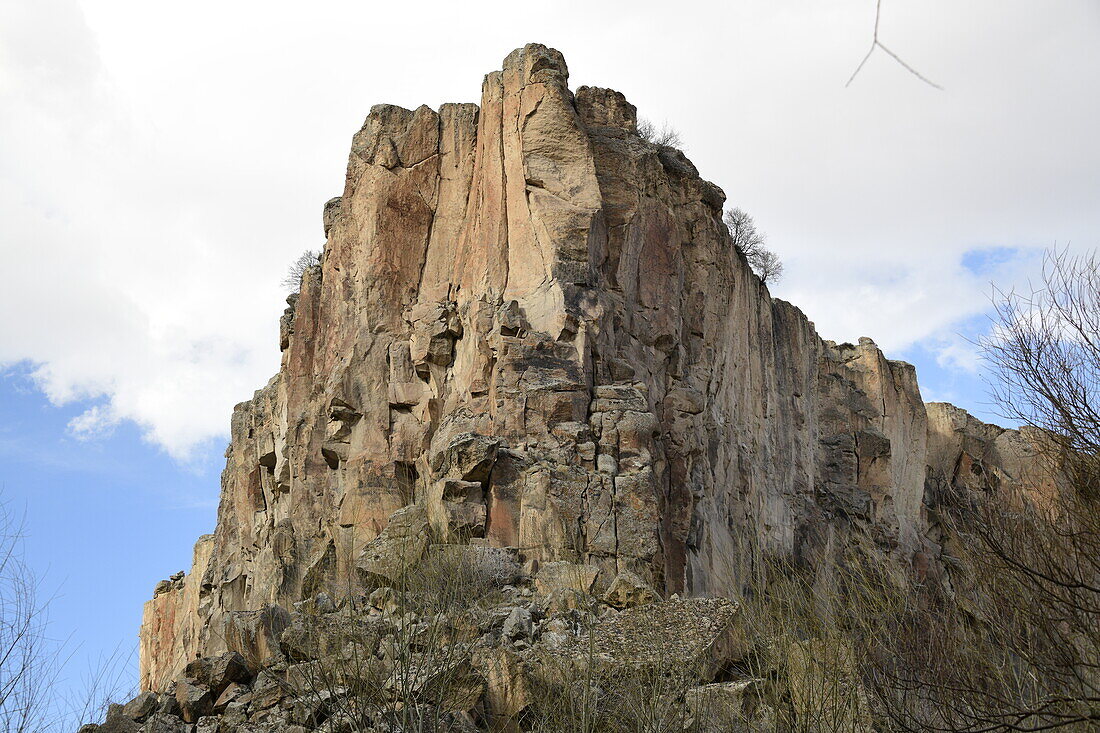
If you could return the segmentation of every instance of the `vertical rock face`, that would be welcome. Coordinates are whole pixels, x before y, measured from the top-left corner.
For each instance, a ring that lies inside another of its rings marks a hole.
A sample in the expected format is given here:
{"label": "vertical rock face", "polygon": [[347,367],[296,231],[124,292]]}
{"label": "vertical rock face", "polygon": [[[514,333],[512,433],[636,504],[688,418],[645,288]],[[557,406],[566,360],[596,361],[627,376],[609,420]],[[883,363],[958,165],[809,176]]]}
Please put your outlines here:
{"label": "vertical rock face", "polygon": [[[630,571],[667,593],[717,594],[737,583],[736,560],[748,545],[813,563],[857,531],[906,562],[927,543],[924,501],[928,462],[928,418],[910,365],[886,360],[870,340],[838,346],[821,340],[800,310],[771,296],[733,246],[721,218],[724,196],[678,151],[639,138],[635,110],[617,91],[586,87],[570,92],[565,61],[556,50],[528,44],[484,80],[481,105],[447,104],[438,111],[376,105],[352,142],[344,193],[324,206],[324,264],[307,272],[282,321],[282,367],[274,379],[234,411],[216,531],[197,545],[193,571],[147,603],[141,637],[141,686],[159,690],[196,654],[225,651],[230,614],[356,586],[371,544],[398,510],[390,540],[402,551],[428,531],[437,539],[516,548],[527,561],[578,560],[615,572]],[[948,465],[961,447],[936,439],[936,465]]]}

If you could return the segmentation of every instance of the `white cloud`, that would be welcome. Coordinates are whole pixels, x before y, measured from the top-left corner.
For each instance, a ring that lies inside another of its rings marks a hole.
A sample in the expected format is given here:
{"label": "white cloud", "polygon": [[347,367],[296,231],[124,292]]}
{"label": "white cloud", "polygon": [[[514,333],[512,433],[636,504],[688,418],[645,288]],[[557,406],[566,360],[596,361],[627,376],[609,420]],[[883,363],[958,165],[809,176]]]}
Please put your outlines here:
{"label": "white cloud", "polygon": [[981,349],[973,342],[957,336],[952,338],[933,343],[932,347],[936,354],[936,361],[941,367],[959,370],[972,374],[977,374],[982,362]]}
{"label": "white cloud", "polygon": [[67,425],[69,433],[78,440],[86,441],[109,436],[121,420],[109,407],[101,405],[95,405],[70,420]]}
{"label": "white cloud", "polygon": [[[615,85],[650,119],[667,120],[679,130],[696,165],[767,230],[789,273],[776,292],[804,309],[826,337],[847,340],[869,334],[890,351],[927,341],[946,363],[967,370],[971,358],[950,341],[956,324],[984,310],[989,277],[1022,278],[1033,268],[1026,253],[1059,241],[1089,248],[1100,243],[1100,96],[1100,12],[1092,0],[986,0],[972,2],[884,0],[883,34],[889,46],[946,89],[937,93],[878,53],[848,90],[843,85],[868,44],[873,3],[752,0],[744,3],[562,2],[553,7],[505,2],[424,3],[413,17],[404,5],[350,2],[192,3],[186,7],[129,0],[37,0],[0,5],[0,253],[5,263],[0,299],[0,365],[30,361],[40,388],[55,404],[91,398],[102,411],[77,418],[78,433],[122,419],[137,422],[150,440],[181,458],[203,440],[226,435],[231,404],[249,397],[277,367],[277,320],[283,306],[278,284],[289,261],[320,240],[320,207],[342,187],[348,142],[372,104],[384,101],[411,106],[478,99],[481,79],[512,47],[535,40],[560,47],[570,61],[574,84]],[[1021,254],[978,274],[963,265],[964,252],[994,246],[1014,247]]]}

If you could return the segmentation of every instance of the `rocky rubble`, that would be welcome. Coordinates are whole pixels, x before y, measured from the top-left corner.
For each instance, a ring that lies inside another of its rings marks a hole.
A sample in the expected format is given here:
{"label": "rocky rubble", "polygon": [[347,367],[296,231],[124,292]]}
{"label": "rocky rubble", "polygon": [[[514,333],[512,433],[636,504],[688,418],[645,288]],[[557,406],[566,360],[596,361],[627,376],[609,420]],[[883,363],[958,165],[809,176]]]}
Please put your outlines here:
{"label": "rocky rubble", "polygon": [[546,564],[530,574],[504,562],[486,546],[472,545],[459,554],[449,545],[434,545],[398,578],[384,578],[371,592],[337,601],[325,593],[297,604],[293,612],[270,607],[236,624],[253,630],[235,650],[193,660],[160,692],[144,691],[125,705],[112,705],[103,724],[84,726],[79,733],[226,733],[387,731],[559,731],[562,700],[587,696],[610,712],[632,696],[657,696],[667,708],[663,713],[684,731],[769,730],[776,717],[793,721],[813,688],[812,654],[794,654],[775,666],[771,679],[745,678],[744,658],[762,652],[746,639],[738,605],[723,598],[660,599],[635,576],[613,576],[595,567],[561,561]]}

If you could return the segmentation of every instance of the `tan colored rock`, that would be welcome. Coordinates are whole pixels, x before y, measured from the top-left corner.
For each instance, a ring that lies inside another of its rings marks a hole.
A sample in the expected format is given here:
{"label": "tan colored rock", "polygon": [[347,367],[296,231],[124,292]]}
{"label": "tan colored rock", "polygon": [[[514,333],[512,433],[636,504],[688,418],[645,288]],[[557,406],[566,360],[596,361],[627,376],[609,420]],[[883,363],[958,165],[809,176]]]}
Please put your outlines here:
{"label": "tan colored rock", "polygon": [[181,719],[187,723],[194,723],[201,717],[207,715],[212,712],[214,700],[210,690],[193,680],[185,678],[177,681],[175,689],[176,700],[179,706]]}
{"label": "tan colored rock", "polygon": [[543,563],[539,568],[535,577],[535,587],[537,592],[544,595],[549,595],[556,591],[568,590],[586,594],[590,592],[599,573],[599,568],[591,565],[581,565],[564,561]]}
{"label": "tan colored rock", "polygon": [[[221,638],[231,654],[235,652],[244,662],[252,674],[269,664],[280,656],[279,638],[290,622],[290,616],[286,610],[276,605],[269,605],[257,611],[237,611],[227,614],[224,621],[224,627]],[[227,682],[232,679],[241,680],[246,677],[235,672],[230,678],[223,675],[222,679]],[[224,655],[219,659],[233,658],[233,654]],[[238,665],[234,662],[234,671]]]}
{"label": "tan colored rock", "polygon": [[659,600],[659,596],[637,575],[628,571],[622,571],[614,578],[602,598],[605,603],[619,609],[630,608],[647,604]]}
{"label": "tan colored rock", "polygon": [[756,703],[764,680],[750,678],[735,681],[709,684],[691,688],[685,692],[684,699],[687,715],[687,727],[694,733],[727,733],[731,731],[762,731],[774,729],[758,724],[764,722],[755,705],[750,704],[750,700]]}
{"label": "tan colored rock", "polygon": [[421,505],[411,505],[395,513],[382,533],[367,546],[356,562],[356,568],[369,583],[400,583],[412,567],[421,560],[430,543],[428,514]]}
{"label": "tan colored rock", "polygon": [[474,661],[475,667],[479,670],[486,681],[485,704],[491,730],[503,733],[518,733],[520,729],[518,723],[520,714],[531,702],[531,690],[524,668],[524,662],[514,653],[506,649],[498,648],[481,651]]}
{"label": "tan colored rock", "polygon": [[164,689],[190,659],[227,651],[221,631],[234,615],[274,604],[285,608],[324,591],[336,598],[399,575],[432,541],[464,542],[472,537],[521,554],[531,565],[567,561],[596,568],[608,579],[631,572],[660,594],[720,595],[738,583],[729,569],[751,549],[823,566],[854,536],[875,543],[901,566],[936,553],[925,514],[927,469],[943,474],[952,448],[936,437],[929,448],[927,416],[911,365],[887,360],[870,339],[854,345],[823,342],[801,310],[772,296],[735,249],[721,217],[725,195],[680,152],[639,138],[636,110],[619,92],[589,86],[570,92],[566,62],[556,50],[532,43],[515,51],[483,82],[481,103],[412,109],[377,104],[352,139],[343,191],[323,207],[325,246],[321,266],[308,269],[280,324],[281,367],[271,381],[233,411],[216,531],[197,545],[192,570],[180,583],[161,587],[145,609],[141,638],[141,689]]}

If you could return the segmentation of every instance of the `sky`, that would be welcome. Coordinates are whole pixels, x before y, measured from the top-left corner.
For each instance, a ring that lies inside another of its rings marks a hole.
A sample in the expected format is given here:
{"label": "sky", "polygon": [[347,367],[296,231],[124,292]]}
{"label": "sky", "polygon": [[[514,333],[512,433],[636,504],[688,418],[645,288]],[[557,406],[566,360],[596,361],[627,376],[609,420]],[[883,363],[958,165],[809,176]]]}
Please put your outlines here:
{"label": "sky", "polygon": [[1095,248],[1100,239],[1100,3],[1091,0],[883,0],[879,40],[941,89],[925,84],[878,49],[846,87],[873,36],[875,0],[756,0],[717,2],[375,2],[194,0],[186,4],[125,0],[0,0],[0,482],[5,500],[27,514],[29,556],[58,595],[51,607],[55,634],[75,647],[74,670],[136,638],[141,606],[157,580],[188,566],[193,539],[213,529],[220,471],[232,404],[249,398],[278,369],[278,318],[285,305],[280,279],[299,252],[322,245],[321,205],[341,191],[350,139],[374,103],[417,105],[479,100],[481,79],[515,47],[540,41],[565,53],[573,85],[611,86],[623,92],[645,118],[674,126],[699,171],[754,217],[787,268],[773,293],[802,307],[825,338],[850,341],[869,335],[891,356],[916,363],[925,399],[951,401],[994,421],[973,339],[988,329],[990,285],[1027,288],[1047,247]]}

